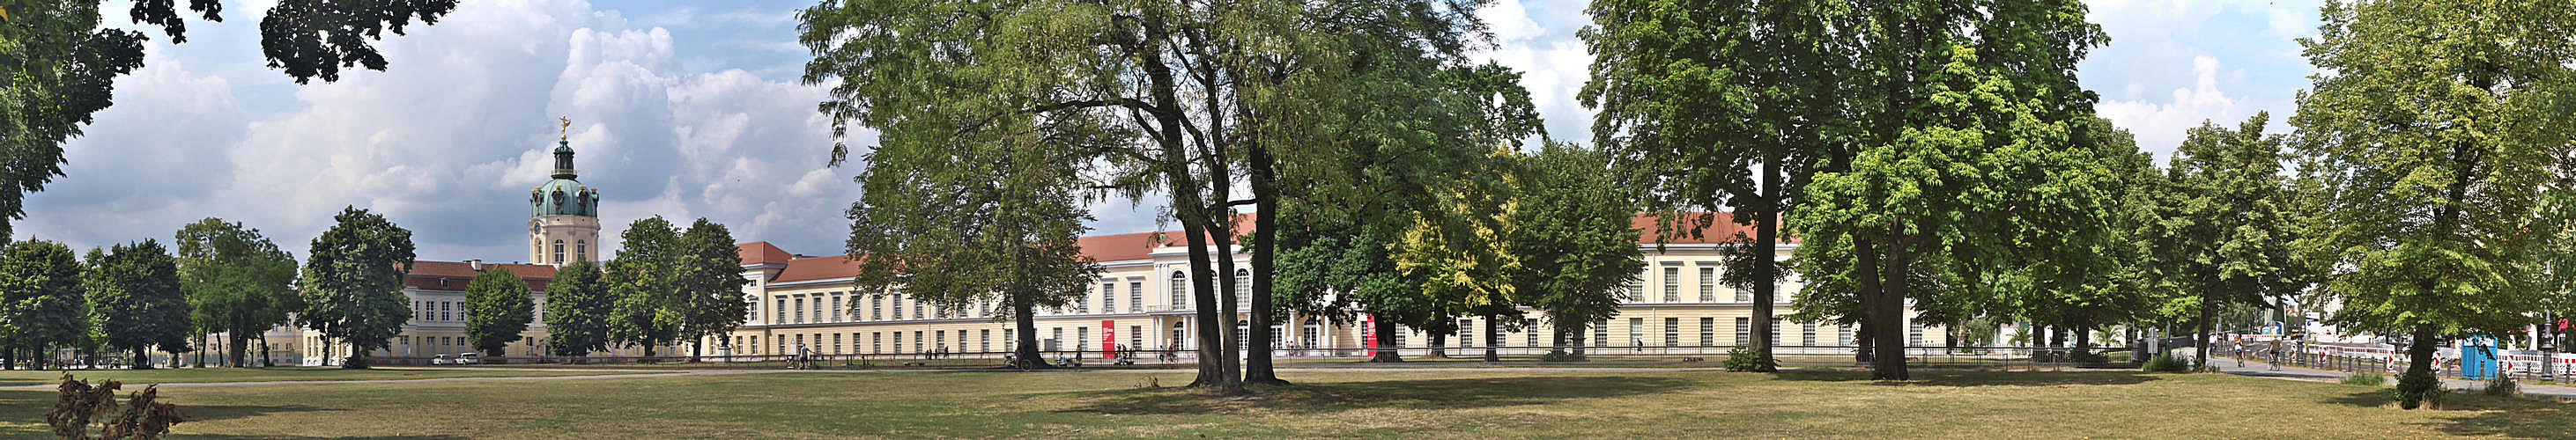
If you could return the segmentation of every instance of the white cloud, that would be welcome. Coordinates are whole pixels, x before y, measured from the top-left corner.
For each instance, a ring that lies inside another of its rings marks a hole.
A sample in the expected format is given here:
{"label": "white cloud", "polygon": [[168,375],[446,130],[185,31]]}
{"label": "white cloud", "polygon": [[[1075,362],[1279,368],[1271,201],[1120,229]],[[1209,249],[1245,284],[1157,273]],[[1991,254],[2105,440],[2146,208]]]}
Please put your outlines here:
{"label": "white cloud", "polygon": [[[736,70],[701,72],[680,67],[672,33],[660,28],[630,28],[621,13],[573,0],[467,2],[436,24],[378,43],[393,66],[387,72],[349,71],[340,82],[298,87],[287,110],[246,121],[230,97],[238,90],[221,77],[188,73],[177,61],[154,57],[144,71],[120,81],[117,100],[71,157],[81,162],[49,192],[36,194],[20,234],[88,246],[168,235],[181,224],[210,215],[247,223],[299,254],[343,204],[371,208],[412,230],[423,259],[523,260],[526,191],[546,179],[559,114],[574,119],[569,135],[584,183],[603,190],[604,234],[618,234],[630,220],[660,214],[682,224],[700,215],[728,225],[738,240],[772,240],[801,253],[836,253],[845,230],[839,212],[858,192],[847,178],[857,170],[824,168],[829,126],[813,109],[823,90]],[[89,168],[87,163],[122,161],[111,168]]]}
{"label": "white cloud", "polygon": [[2136,137],[2141,149],[2158,153],[2159,158],[2166,156],[2178,145],[2187,129],[2198,126],[2205,120],[2215,120],[2227,125],[2253,114],[2243,100],[2220,90],[2218,78],[2221,62],[2207,55],[2193,58],[2191,72],[2194,79],[2191,87],[2173,89],[2162,103],[2138,99],[2126,100],[2104,100],[2096,106],[2097,114],[2128,130]]}
{"label": "white cloud", "polygon": [[1522,84],[1531,94],[1532,104],[1540,113],[1550,137],[1567,140],[1590,141],[1589,128],[1594,112],[1583,107],[1575,96],[1590,76],[1588,69],[1591,58],[1583,43],[1569,31],[1551,32],[1539,25],[1517,0],[1503,0],[1476,11],[1477,16],[1493,27],[1498,46],[1470,55],[1477,62],[1491,61],[1516,70],[1523,75]]}

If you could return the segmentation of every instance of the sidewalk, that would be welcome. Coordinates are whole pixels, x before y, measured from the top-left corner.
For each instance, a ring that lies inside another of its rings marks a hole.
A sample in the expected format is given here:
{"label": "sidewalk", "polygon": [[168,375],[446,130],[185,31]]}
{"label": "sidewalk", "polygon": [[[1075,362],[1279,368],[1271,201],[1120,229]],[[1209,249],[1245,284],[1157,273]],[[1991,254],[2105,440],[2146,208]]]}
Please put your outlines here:
{"label": "sidewalk", "polygon": [[[2295,380],[2326,381],[2338,381],[2351,374],[2346,372],[2290,366],[2274,367],[2263,362],[2248,360],[2243,363],[2244,367],[2238,367],[2235,358],[2211,357],[2209,363],[2224,373],[2258,377],[2266,377]],[[2549,397],[2576,399],[2576,387],[2557,385],[2522,384],[2517,384],[2520,392],[2527,395]],[[2483,389],[2485,385],[2483,381],[2443,378],[2442,382],[2445,388],[2472,391]],[[2392,385],[2396,379],[2391,373],[2389,380]]]}

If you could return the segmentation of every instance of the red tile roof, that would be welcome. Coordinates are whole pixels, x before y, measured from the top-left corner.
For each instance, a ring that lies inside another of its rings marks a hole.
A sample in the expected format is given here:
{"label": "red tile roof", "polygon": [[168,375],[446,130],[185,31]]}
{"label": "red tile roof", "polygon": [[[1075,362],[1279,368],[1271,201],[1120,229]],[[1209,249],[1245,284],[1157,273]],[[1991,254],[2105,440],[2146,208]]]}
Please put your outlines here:
{"label": "red tile roof", "polygon": [[[1748,225],[1736,223],[1731,212],[1683,212],[1674,217],[1675,227],[1683,232],[1674,234],[1668,244],[1708,244],[1723,243],[1733,239],[1738,233],[1750,238],[1756,231]],[[1657,213],[1639,213],[1632,217],[1632,226],[1640,231],[1639,244],[1655,244],[1663,235],[1658,228]],[[1687,233],[1696,226],[1697,234]],[[1794,240],[1783,240],[1784,243],[1794,243]]]}
{"label": "red tile roof", "polygon": [[764,264],[783,264],[794,258],[794,256],[765,241],[757,241],[737,244],[740,254],[740,258],[745,265]]}
{"label": "red tile roof", "polygon": [[484,271],[506,269],[526,282],[531,291],[542,292],[557,270],[550,265],[514,263],[482,263],[482,271],[475,270],[470,262],[416,260],[404,278],[404,285],[424,290],[459,291],[465,290],[473,277]]}
{"label": "red tile roof", "polygon": [[785,282],[854,277],[859,272],[860,266],[846,255],[794,258],[786,261],[786,268],[770,282]]}

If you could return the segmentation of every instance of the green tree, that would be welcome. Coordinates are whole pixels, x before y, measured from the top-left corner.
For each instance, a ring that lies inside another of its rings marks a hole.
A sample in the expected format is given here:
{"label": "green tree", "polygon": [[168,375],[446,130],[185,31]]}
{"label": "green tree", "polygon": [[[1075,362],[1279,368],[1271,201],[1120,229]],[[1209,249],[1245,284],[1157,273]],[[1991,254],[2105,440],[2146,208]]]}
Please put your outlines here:
{"label": "green tree", "polygon": [[548,354],[556,356],[586,356],[593,352],[605,350],[610,342],[609,323],[616,300],[602,278],[599,264],[583,259],[558,268],[556,275],[546,286],[544,323],[549,334],[544,344]]}
{"label": "green tree", "polygon": [[31,240],[5,245],[6,256],[0,256],[0,353],[5,353],[5,364],[14,369],[20,350],[28,351],[36,365],[44,365],[54,346],[80,346],[92,328],[84,290],[83,266],[68,247],[54,242]]}
{"label": "green tree", "polygon": [[2209,123],[2190,130],[2168,167],[2168,193],[2156,229],[2156,270],[2175,288],[2167,306],[2176,310],[2192,310],[2197,364],[2205,364],[2216,311],[2228,304],[2262,305],[2270,298],[2294,296],[2307,288],[2288,274],[2298,262],[2291,246],[2300,228],[2290,211],[2289,188],[2283,174],[2283,136],[2263,134],[2270,115],[2260,112],[2232,130]]}
{"label": "green tree", "polygon": [[2354,329],[2409,336],[2409,365],[2399,382],[2400,406],[2411,409],[2435,386],[2432,353],[2442,337],[2464,334],[2499,335],[2527,324],[2539,298],[2535,255],[2558,230],[2531,227],[2576,131],[2576,79],[2576,18],[2562,1],[2501,0],[2461,1],[2394,0],[2352,3],[2332,2],[2321,8],[2321,34],[2300,41],[2316,73],[2293,118],[2303,177],[2316,178],[2331,195],[2319,214],[2329,226],[2333,274],[2323,290],[2343,305],[2330,319]]}
{"label": "green tree", "polygon": [[1120,138],[1106,122],[1076,117],[1039,121],[1023,116],[1005,116],[977,126],[959,124],[964,121],[917,117],[889,127],[876,148],[866,156],[867,170],[858,177],[864,194],[848,211],[853,223],[847,247],[861,268],[854,285],[863,292],[902,292],[950,311],[996,300],[1005,307],[992,313],[1013,320],[1015,367],[1044,368],[1033,317],[1041,308],[1069,306],[1080,300],[1100,270],[1076,242],[1089,219],[1076,196],[1084,186],[1081,150],[1101,147],[1050,145],[1113,141]]}
{"label": "green tree", "polygon": [[[7,170],[0,179],[0,237],[8,234],[12,220],[24,217],[23,194],[39,191],[57,175],[64,160],[61,144],[81,134],[97,112],[111,106],[114,79],[143,66],[145,32],[105,28],[100,1],[14,2],[6,6],[8,18],[0,21],[0,62],[12,66],[11,74],[0,83],[0,133],[0,160]],[[454,8],[457,0],[396,0],[352,3],[311,0],[289,0],[272,7],[260,24],[263,52],[270,67],[282,69],[300,84],[314,78],[336,82],[341,68],[356,66],[382,71],[388,64],[372,44],[387,30],[399,35],[415,17],[428,25]],[[185,12],[172,0],[134,0],[128,12],[134,23],[161,27],[174,43],[186,42],[183,15],[197,15],[208,21],[220,21],[222,1],[191,0]]]}
{"label": "green tree", "polygon": [[504,356],[507,344],[521,339],[533,317],[534,302],[525,280],[509,270],[497,268],[479,273],[469,282],[464,306],[466,315],[465,333],[470,345],[486,356]]}
{"label": "green tree", "polygon": [[1753,226],[1752,237],[1706,237],[1743,244],[1727,248],[1741,267],[1731,267],[1727,275],[1752,291],[1753,309],[1750,347],[1769,369],[1776,292],[1781,271],[1775,263],[1782,211],[1795,209],[1804,185],[1818,169],[1840,167],[1851,147],[1836,133],[1847,129],[1849,99],[1860,99],[1839,79],[1853,68],[1849,30],[1834,27],[1855,5],[1844,1],[1674,2],[1658,0],[1595,0],[1588,9],[1595,23],[1579,33],[1596,54],[1591,77],[1578,96],[1586,106],[1598,109],[1593,130],[1597,144],[1610,152],[1626,187],[1639,189],[1647,209],[1656,211],[1660,239],[1697,238],[1719,211],[1733,211],[1732,221]]}
{"label": "green tree", "polygon": [[291,255],[260,234],[258,230],[238,223],[208,218],[182,227],[174,236],[181,283],[194,305],[194,320],[201,323],[202,331],[228,333],[225,363],[233,367],[243,367],[250,338],[258,338],[270,328],[288,323],[290,312],[301,309],[300,298],[294,293],[297,263]]}
{"label": "green tree", "polygon": [[[1266,148],[1297,145],[1267,142],[1297,131],[1243,132],[1249,127],[1276,129],[1292,125],[1247,123],[1279,109],[1261,96],[1246,96],[1244,90],[1307,90],[1268,86],[1295,83],[1276,73],[1299,71],[1272,55],[1291,53],[1320,41],[1291,38],[1290,29],[1333,31],[1356,25],[1398,23],[1391,16],[1431,17],[1450,23],[1473,23],[1468,5],[1452,2],[1306,2],[1260,1],[1213,4],[1159,1],[1108,4],[1058,0],[1022,3],[960,1],[931,5],[832,1],[803,11],[802,42],[817,54],[803,79],[810,83],[838,82],[821,110],[839,125],[854,123],[883,130],[911,117],[1006,120],[1021,117],[1117,121],[1131,138],[1082,152],[1107,164],[1096,183],[1134,200],[1152,192],[1170,196],[1169,217],[1182,225],[1191,263],[1189,271],[1199,322],[1229,322],[1234,299],[1232,245],[1238,233],[1233,206],[1262,203],[1272,171],[1270,158],[1300,157]],[[1193,383],[1236,393],[1244,381],[1231,354],[1239,342],[1219,325],[1201,325],[1199,333],[1199,376]],[[1250,168],[1255,200],[1228,200],[1243,169]],[[1454,35],[1468,27],[1442,26],[1431,35]],[[835,145],[836,158],[848,151],[846,145]],[[1269,240],[1255,230],[1253,241]],[[960,89],[992,93],[953,93]],[[1456,43],[1439,48],[1455,52]]]}
{"label": "green tree", "polygon": [[1617,315],[1619,305],[1631,299],[1627,284],[1647,268],[1637,242],[1640,233],[1630,223],[1636,209],[1611,173],[1609,158],[1602,150],[1552,142],[1522,165],[1518,198],[1512,211],[1514,229],[1508,241],[1511,254],[1519,256],[1519,270],[1510,277],[1522,302],[1543,312],[1555,333],[1556,346],[1582,346],[1585,325]]}
{"label": "green tree", "polygon": [[680,295],[676,279],[681,272],[680,264],[687,254],[679,235],[668,221],[656,216],[633,222],[621,235],[622,247],[615,259],[607,263],[602,282],[614,298],[608,320],[608,333],[611,343],[623,346],[640,347],[644,356],[655,356],[655,349],[680,337],[685,313],[681,309],[687,299]]}
{"label": "green tree", "polygon": [[388,348],[391,339],[412,316],[408,298],[402,293],[402,280],[416,258],[410,233],[383,216],[364,209],[348,207],[334,217],[335,225],[313,240],[300,280],[299,292],[305,307],[295,315],[298,322],[322,335],[323,357],[329,359],[334,343],[346,344],[351,350],[342,365],[346,368],[366,368],[366,356],[370,351]]}
{"label": "green tree", "polygon": [[95,323],[108,348],[132,352],[135,368],[150,368],[146,348],[157,347],[173,354],[173,365],[178,361],[177,353],[188,351],[191,330],[185,293],[181,288],[176,262],[157,241],[147,240],[141,242],[115,245],[103,252],[94,248],[89,254],[85,283],[90,310],[90,322]]}
{"label": "green tree", "polygon": [[[1787,210],[1786,224],[1805,240],[1797,251],[1809,295],[1857,298],[1859,306],[1824,312],[1857,313],[1873,347],[1874,378],[1903,381],[1908,300],[1925,321],[1959,322],[1973,304],[1967,269],[2026,267],[2012,254],[2019,249],[2098,248],[2110,229],[2099,221],[2111,195],[2099,176],[2109,175],[2088,146],[2072,141],[2096,98],[2074,80],[2075,63],[2106,39],[2097,26],[2084,21],[2085,6],[2072,0],[2032,2],[1970,1],[1888,1],[1823,16],[1849,44],[1834,55],[1853,62],[1853,72],[1836,76],[1853,94],[1846,108],[1852,127],[1839,133],[1852,150],[1802,185],[1800,209]],[[2037,274],[2054,284],[2081,279]]]}
{"label": "green tree", "polygon": [[742,289],[750,281],[743,276],[740,253],[727,227],[699,217],[681,236],[682,251],[674,257],[681,259],[674,283],[683,300],[682,339],[699,342],[692,344],[692,357],[702,356],[707,341],[730,345],[725,336],[748,319],[748,308],[742,306]]}

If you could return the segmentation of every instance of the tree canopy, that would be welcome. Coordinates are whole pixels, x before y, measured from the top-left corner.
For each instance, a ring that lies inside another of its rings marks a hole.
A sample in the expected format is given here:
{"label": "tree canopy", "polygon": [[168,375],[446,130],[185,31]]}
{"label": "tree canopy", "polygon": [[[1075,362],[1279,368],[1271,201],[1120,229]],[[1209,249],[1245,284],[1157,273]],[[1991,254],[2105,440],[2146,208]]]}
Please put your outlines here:
{"label": "tree canopy", "polygon": [[504,356],[507,343],[521,340],[533,317],[534,300],[523,279],[506,268],[495,268],[478,274],[468,283],[464,307],[466,315],[465,334],[470,345],[486,356]]}
{"label": "tree canopy", "polygon": [[42,356],[56,346],[81,346],[91,329],[82,265],[69,248],[59,243],[37,240],[27,240],[0,246],[5,255],[0,255],[0,350],[5,350],[13,366],[18,349],[36,353],[38,364],[44,363]]}
{"label": "tree canopy", "polygon": [[2343,305],[2330,319],[2358,330],[2410,335],[2409,366],[2399,382],[2401,405],[2411,409],[2434,386],[2432,350],[2440,337],[2457,334],[2500,334],[2529,324],[2537,293],[2535,254],[2559,229],[2533,227],[2544,201],[2543,191],[2565,170],[2558,168],[2576,140],[2576,50],[2576,18],[2561,1],[2526,0],[2437,1],[2393,0],[2326,4],[2318,37],[2300,39],[2310,63],[2319,69],[2290,123],[2298,129],[2294,144],[2303,157],[2301,176],[2314,179],[2330,194],[2320,213],[2333,270],[2324,290]]}
{"label": "tree canopy", "polygon": [[386,348],[412,315],[409,299],[402,293],[402,278],[410,269],[415,257],[410,231],[371,211],[350,206],[334,217],[336,223],[313,241],[300,280],[299,292],[305,306],[296,316],[299,323],[323,335],[326,359],[332,343],[346,344],[351,350],[342,366],[363,369],[367,352]]}
{"label": "tree canopy", "polygon": [[587,260],[579,260],[556,269],[556,275],[547,285],[543,321],[547,328],[548,336],[544,344],[547,354],[557,356],[586,356],[592,352],[604,350],[609,346],[609,321],[616,299],[602,279],[601,269],[597,263]]}
{"label": "tree canopy", "polygon": [[292,255],[281,249],[253,228],[215,218],[208,218],[182,227],[175,234],[180,281],[195,307],[193,316],[203,329],[228,334],[227,361],[233,367],[243,367],[249,340],[264,334],[270,328],[288,323],[290,314],[302,309],[301,299],[295,292],[297,264]]}
{"label": "tree canopy", "polygon": [[104,251],[93,249],[87,256],[88,269],[84,271],[90,317],[106,347],[132,352],[136,368],[149,368],[145,350],[152,346],[173,354],[188,351],[193,328],[189,319],[189,306],[180,281],[176,262],[157,241],[147,240],[137,243],[117,244]]}

